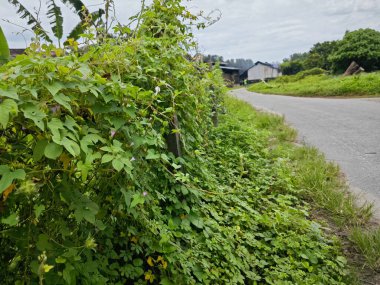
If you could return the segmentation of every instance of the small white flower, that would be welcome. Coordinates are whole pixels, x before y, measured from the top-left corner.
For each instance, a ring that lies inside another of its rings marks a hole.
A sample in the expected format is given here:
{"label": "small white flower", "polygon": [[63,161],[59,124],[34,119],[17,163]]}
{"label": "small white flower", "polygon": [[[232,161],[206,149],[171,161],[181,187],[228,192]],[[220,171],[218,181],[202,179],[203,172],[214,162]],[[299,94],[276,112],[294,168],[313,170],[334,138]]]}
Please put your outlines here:
{"label": "small white flower", "polygon": [[136,159],[137,158],[133,157],[129,160],[131,161],[135,161]]}
{"label": "small white flower", "polygon": [[160,91],[160,87],[158,86],[156,86],[155,89],[155,95],[157,95]]}

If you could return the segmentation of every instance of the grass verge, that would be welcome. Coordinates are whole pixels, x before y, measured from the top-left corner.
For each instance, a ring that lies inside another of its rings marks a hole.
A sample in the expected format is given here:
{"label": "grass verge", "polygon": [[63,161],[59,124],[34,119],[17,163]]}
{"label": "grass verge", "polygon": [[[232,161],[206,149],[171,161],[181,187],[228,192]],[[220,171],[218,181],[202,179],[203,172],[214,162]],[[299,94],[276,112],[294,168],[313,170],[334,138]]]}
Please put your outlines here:
{"label": "grass verge", "polygon": [[[352,276],[348,284],[360,284],[362,278],[371,283],[376,278],[375,273],[380,267],[380,230],[362,230],[369,227],[372,214],[372,205],[368,204],[358,207],[355,203],[355,197],[350,193],[337,165],[326,161],[325,157],[315,148],[307,146],[301,146],[294,144],[296,132],[284,123],[284,118],[254,110],[250,105],[233,98],[227,98],[226,102],[229,112],[233,113],[245,125],[250,125],[256,129],[267,131],[271,155],[287,166],[282,168],[283,174],[292,186],[289,191],[311,208],[311,218],[316,220],[323,225],[326,233],[339,236],[343,250],[352,267]],[[365,261],[364,267],[362,261]]]}
{"label": "grass verge", "polygon": [[268,83],[260,83],[254,84],[248,88],[249,91],[267,94],[278,94],[309,97],[313,96],[320,97],[337,97],[341,96],[352,97],[365,96],[372,97],[376,97],[380,96],[380,72],[374,73],[366,73],[355,76],[351,76],[345,77],[341,76],[319,75],[315,75],[307,76],[303,78],[296,75],[292,76],[284,76],[280,77],[275,80]]}

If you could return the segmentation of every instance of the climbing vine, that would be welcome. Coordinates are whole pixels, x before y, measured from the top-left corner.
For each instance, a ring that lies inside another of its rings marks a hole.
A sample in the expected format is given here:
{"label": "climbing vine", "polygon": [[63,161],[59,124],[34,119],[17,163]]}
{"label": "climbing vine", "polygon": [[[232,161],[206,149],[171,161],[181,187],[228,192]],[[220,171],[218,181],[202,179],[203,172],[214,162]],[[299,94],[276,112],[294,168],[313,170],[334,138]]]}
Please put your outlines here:
{"label": "climbing vine", "polygon": [[[345,262],[332,242],[324,237],[316,224],[306,220],[306,211],[293,196],[280,192],[292,190],[279,165],[266,150],[267,133],[243,129],[239,124],[225,119],[220,127],[214,129],[212,121],[213,113],[220,111],[225,91],[219,70],[192,60],[191,51],[195,46],[187,23],[195,25],[196,17],[188,12],[179,0],[156,1],[139,15],[141,22],[136,31],[117,25],[115,37],[90,46],[84,53],[71,41],[72,53],[50,58],[51,48],[45,46],[46,54],[31,48],[28,55],[20,56],[0,69],[0,216],[0,279],[3,284],[181,284],[295,284],[305,280],[310,284],[341,284],[345,274]],[[182,155],[178,157],[168,150],[167,136],[174,133],[180,136]],[[172,124],[175,117],[180,124]]]}

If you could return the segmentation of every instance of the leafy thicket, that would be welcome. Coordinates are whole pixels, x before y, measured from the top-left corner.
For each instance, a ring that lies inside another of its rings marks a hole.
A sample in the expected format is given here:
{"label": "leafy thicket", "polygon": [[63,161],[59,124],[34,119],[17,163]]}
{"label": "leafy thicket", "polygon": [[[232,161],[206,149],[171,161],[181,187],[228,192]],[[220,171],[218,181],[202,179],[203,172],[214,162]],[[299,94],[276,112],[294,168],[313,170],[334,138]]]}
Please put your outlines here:
{"label": "leafy thicket", "polygon": [[[220,110],[224,89],[220,70],[209,71],[209,66],[190,61],[189,50],[194,44],[184,23],[196,20],[177,0],[157,1],[141,13],[141,24],[132,37],[123,35],[90,48],[86,54],[52,58],[38,54],[20,56],[0,69],[0,216],[0,279],[2,284],[144,284],[342,284],[346,273],[345,263],[333,241],[323,236],[318,224],[308,220],[307,211],[291,193],[295,192],[290,179],[291,171],[283,159],[275,157],[269,150],[270,127],[275,119],[268,117],[257,126],[252,108],[234,118],[232,114],[244,109],[241,104],[229,100],[229,113],[221,118],[221,127],[212,128],[212,111]],[[170,133],[180,133],[184,156],[177,158],[168,151],[166,139]],[[117,27],[118,32],[132,33],[128,28]],[[173,117],[178,117],[179,127],[173,124]]]}

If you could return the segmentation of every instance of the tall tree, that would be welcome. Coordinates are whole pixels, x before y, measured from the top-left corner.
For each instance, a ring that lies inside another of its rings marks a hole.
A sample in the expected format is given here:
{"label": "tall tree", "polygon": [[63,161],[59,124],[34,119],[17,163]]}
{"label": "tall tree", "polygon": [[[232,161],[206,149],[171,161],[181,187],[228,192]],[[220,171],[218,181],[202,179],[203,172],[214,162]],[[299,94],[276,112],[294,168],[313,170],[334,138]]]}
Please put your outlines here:
{"label": "tall tree", "polygon": [[361,66],[367,71],[372,71],[380,69],[380,32],[372,29],[361,29],[351,32],[347,32],[335,52],[331,55],[330,60],[332,61],[334,72],[343,72],[350,64],[353,60]]}

